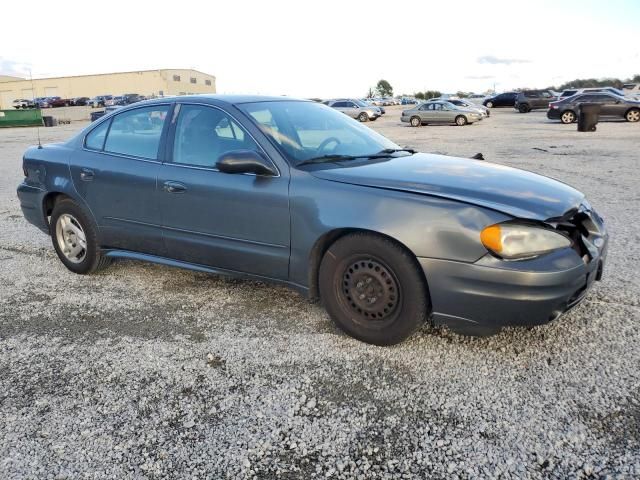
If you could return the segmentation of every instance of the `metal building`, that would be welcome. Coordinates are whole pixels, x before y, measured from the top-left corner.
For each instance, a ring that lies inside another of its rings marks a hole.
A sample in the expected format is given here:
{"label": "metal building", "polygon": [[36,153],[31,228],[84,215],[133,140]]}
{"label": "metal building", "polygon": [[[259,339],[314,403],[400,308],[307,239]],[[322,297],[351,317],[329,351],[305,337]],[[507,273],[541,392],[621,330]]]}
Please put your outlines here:
{"label": "metal building", "polygon": [[215,76],[190,69],[160,69],[158,70],[148,70],[75,76],[34,79],[27,79],[0,75],[0,109],[12,109],[12,102],[17,99],[30,99],[38,97],[60,96],[64,99],[78,97],[93,97],[99,95],[120,95],[128,93],[134,93],[147,96],[182,95],[187,94],[212,93],[216,92]]}

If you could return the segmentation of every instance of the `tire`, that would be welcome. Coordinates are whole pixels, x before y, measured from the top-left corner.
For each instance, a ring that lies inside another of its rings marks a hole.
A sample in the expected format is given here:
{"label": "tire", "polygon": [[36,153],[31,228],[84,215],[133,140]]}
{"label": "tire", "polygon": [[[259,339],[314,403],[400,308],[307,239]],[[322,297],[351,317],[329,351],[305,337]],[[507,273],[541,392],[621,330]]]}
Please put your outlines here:
{"label": "tire", "polygon": [[455,121],[456,125],[461,126],[463,126],[467,124],[468,123],[467,118],[463,115],[458,115],[455,119]]}
{"label": "tire", "polygon": [[391,239],[371,233],[355,233],[339,238],[325,253],[319,270],[319,285],[321,301],[334,322],[349,335],[359,340],[381,346],[397,344],[412,335],[428,318],[430,308],[429,295],[418,264],[412,255]]}
{"label": "tire", "polygon": [[527,113],[531,110],[528,105],[524,104],[520,104],[518,107],[518,111],[521,113]]}
{"label": "tire", "polygon": [[362,113],[358,115],[358,120],[363,123],[368,121],[369,119],[369,118],[366,112],[362,112]]}
{"label": "tire", "polygon": [[[63,264],[74,273],[83,274],[92,273],[105,267],[110,263],[110,259],[101,254],[99,247],[96,225],[89,214],[72,200],[66,198],[57,202],[54,206],[50,221],[50,233],[55,251]],[[77,255],[73,253],[76,246],[78,250]]]}
{"label": "tire", "polygon": [[576,116],[574,112],[570,110],[568,110],[563,112],[560,116],[560,119],[563,124],[569,124],[573,123],[576,119]]}
{"label": "tire", "polygon": [[633,122],[634,123],[640,121],[640,109],[635,108],[631,108],[633,109],[628,110],[625,115],[625,119],[629,122]]}
{"label": "tire", "polygon": [[410,118],[410,125],[413,127],[418,127],[422,125],[422,122],[419,116],[414,116]]}
{"label": "tire", "polygon": [[494,105],[493,102],[490,101],[486,103],[485,106],[490,109],[493,108]]}

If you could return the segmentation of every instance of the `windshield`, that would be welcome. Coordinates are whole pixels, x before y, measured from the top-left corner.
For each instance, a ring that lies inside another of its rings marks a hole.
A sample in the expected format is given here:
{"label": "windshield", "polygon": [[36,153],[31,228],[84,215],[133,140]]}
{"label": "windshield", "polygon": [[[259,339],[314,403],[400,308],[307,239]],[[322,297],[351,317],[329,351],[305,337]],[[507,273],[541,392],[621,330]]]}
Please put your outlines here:
{"label": "windshield", "polygon": [[359,100],[355,100],[354,103],[361,107],[368,107],[369,105],[369,104],[363,101]]}
{"label": "windshield", "polygon": [[249,115],[263,132],[271,139],[289,161],[294,165],[322,156],[359,156],[366,157],[387,149],[399,149],[400,147],[357,121],[336,110],[314,102],[288,101],[277,101],[275,102],[261,102],[241,104],[237,106]]}

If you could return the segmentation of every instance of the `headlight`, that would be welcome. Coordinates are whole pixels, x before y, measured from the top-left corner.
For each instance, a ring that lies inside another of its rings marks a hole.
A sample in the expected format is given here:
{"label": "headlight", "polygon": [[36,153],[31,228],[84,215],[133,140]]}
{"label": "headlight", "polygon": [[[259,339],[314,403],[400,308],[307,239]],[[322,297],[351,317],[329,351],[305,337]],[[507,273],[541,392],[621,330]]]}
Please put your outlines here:
{"label": "headlight", "polygon": [[535,257],[559,249],[571,246],[571,240],[565,236],[552,230],[534,226],[511,223],[490,225],[481,231],[481,242],[488,250],[505,259],[519,259]]}

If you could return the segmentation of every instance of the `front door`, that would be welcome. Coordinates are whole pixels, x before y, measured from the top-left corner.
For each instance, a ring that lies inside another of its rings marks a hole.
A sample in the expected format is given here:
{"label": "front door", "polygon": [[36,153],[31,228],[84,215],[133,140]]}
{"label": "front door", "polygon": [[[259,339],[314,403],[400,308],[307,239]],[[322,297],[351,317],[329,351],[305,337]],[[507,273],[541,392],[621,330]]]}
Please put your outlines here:
{"label": "front door", "polygon": [[285,280],[288,275],[289,249],[289,233],[288,172],[280,172],[280,176],[259,176],[251,174],[229,174],[218,171],[215,166],[217,159],[224,153],[236,150],[254,150],[266,155],[249,133],[231,116],[220,108],[207,105],[181,104],[172,122],[168,147],[168,161],[162,165],[158,182],[160,207],[167,255],[175,259],[222,269]]}
{"label": "front door", "polygon": [[157,200],[156,182],[161,164],[159,154],[165,121],[171,105],[155,105],[129,110],[101,123],[86,135],[81,149],[75,151],[70,161],[70,168],[74,186],[91,211],[98,225],[101,245],[105,247],[124,249],[153,254],[161,254],[163,250],[162,232],[160,226],[160,213]]}

